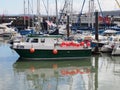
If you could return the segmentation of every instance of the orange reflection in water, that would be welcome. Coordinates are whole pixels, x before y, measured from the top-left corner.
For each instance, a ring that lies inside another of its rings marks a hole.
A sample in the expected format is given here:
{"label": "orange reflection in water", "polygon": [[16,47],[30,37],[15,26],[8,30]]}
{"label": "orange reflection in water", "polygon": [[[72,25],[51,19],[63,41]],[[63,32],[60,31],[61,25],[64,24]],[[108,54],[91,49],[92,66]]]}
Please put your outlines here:
{"label": "orange reflection in water", "polygon": [[35,71],[35,67],[33,66],[31,66],[30,69],[31,72],[34,72]]}
{"label": "orange reflection in water", "polygon": [[58,65],[57,64],[53,64],[53,69],[57,69],[58,67]]}

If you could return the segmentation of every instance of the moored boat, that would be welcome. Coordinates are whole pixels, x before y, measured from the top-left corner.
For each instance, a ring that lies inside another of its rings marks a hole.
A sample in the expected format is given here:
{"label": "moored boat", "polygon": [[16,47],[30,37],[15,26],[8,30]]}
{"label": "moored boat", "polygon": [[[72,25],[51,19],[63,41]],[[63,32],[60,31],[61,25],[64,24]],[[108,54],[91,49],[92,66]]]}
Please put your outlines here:
{"label": "moored boat", "polygon": [[112,53],[110,53],[114,56],[120,56],[120,44],[116,44],[113,49]]}
{"label": "moored boat", "polygon": [[31,60],[39,60],[58,59],[56,60],[61,59],[59,60],[64,59],[72,59],[83,58],[90,57],[91,55],[91,51],[90,42],[87,43],[83,42],[79,42],[72,40],[73,41],[64,40],[62,36],[60,35],[31,35],[32,36],[28,36],[26,40],[21,42],[13,43],[13,44],[12,48],[19,54],[21,58],[25,58]]}
{"label": "moored boat", "polygon": [[17,29],[14,27],[15,28],[11,27],[7,27],[11,25],[13,21],[9,22],[11,23],[4,23],[0,24],[0,37],[11,37],[16,34],[17,34]]}

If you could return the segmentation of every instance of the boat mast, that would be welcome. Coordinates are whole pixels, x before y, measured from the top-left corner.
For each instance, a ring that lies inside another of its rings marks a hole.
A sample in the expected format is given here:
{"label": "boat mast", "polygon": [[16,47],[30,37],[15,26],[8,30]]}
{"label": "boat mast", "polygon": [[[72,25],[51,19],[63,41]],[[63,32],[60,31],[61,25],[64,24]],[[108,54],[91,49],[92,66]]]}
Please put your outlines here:
{"label": "boat mast", "polygon": [[95,20],[94,15],[94,0],[89,0],[89,4],[88,15],[88,26],[92,28],[94,27],[94,18]]}
{"label": "boat mast", "polygon": [[40,25],[41,20],[40,13],[40,0],[37,0],[37,23],[36,28],[36,32],[40,32],[39,31],[41,27],[41,23]]}
{"label": "boat mast", "polygon": [[48,22],[49,20],[49,0],[47,0],[47,12]]}
{"label": "boat mast", "polygon": [[25,4],[26,4],[25,0],[22,2],[24,3],[23,8],[24,6],[24,26],[26,26],[26,19],[25,21],[26,9]]}
{"label": "boat mast", "polygon": [[70,15],[68,12],[67,17],[67,23],[66,27],[67,31],[67,39],[68,39],[70,34],[69,29],[69,21],[70,17],[69,19]]}
{"label": "boat mast", "polygon": [[58,7],[57,3],[58,5],[57,0],[55,0],[56,6],[56,21],[57,29],[56,29],[58,34],[59,34],[58,25]]}
{"label": "boat mast", "polygon": [[32,3],[32,27],[34,27],[34,19],[33,8],[33,0],[31,1]]}
{"label": "boat mast", "polygon": [[30,9],[29,11],[30,7],[30,3],[29,0],[28,1],[28,27],[30,27]]}
{"label": "boat mast", "polygon": [[92,29],[94,26],[94,10],[95,12],[94,7],[94,0],[90,0],[89,3],[90,7],[89,5],[90,10],[89,8],[90,12],[89,10],[89,18]]}
{"label": "boat mast", "polygon": [[[44,6],[47,14],[47,19],[49,22],[49,0],[47,0],[47,2],[44,2],[44,0],[42,0]],[[47,25],[47,31],[49,31],[49,25]],[[47,3],[47,5],[45,4]]]}
{"label": "boat mast", "polygon": [[71,0],[71,6],[70,4],[71,8],[71,23],[73,23],[73,0]]}
{"label": "boat mast", "polygon": [[90,13],[90,9],[91,5],[90,4],[90,0],[89,0],[89,4],[88,11],[88,19],[89,17],[88,22],[88,27],[90,27],[90,17],[91,19]]}
{"label": "boat mast", "polygon": [[40,8],[40,0],[37,0],[37,16],[39,16]]}
{"label": "boat mast", "polygon": [[[50,21],[49,18],[49,0],[47,0],[47,20]],[[47,29],[49,32],[49,26],[48,24]]]}

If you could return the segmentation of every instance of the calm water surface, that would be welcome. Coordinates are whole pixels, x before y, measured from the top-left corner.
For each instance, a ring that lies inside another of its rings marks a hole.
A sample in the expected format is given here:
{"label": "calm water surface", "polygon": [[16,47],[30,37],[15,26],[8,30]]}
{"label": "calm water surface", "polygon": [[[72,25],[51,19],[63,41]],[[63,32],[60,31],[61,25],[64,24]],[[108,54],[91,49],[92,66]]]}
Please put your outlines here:
{"label": "calm water surface", "polygon": [[61,61],[26,61],[19,59],[19,55],[13,50],[10,49],[8,45],[4,43],[0,43],[0,90],[119,90],[120,88],[120,58],[119,56],[115,57],[105,54],[97,55],[98,56],[93,56],[90,58],[77,60]]}

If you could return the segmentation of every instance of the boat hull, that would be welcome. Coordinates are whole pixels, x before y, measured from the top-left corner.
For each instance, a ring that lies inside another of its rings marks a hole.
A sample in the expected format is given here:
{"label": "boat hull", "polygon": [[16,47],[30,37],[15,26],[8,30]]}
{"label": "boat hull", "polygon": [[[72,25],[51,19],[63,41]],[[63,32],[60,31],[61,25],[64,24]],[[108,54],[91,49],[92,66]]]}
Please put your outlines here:
{"label": "boat hull", "polygon": [[111,54],[114,56],[120,56],[120,48],[118,47],[119,48],[114,48]]}
{"label": "boat hull", "polygon": [[73,50],[57,50],[57,53],[53,53],[53,50],[47,50],[49,49],[45,50],[40,50],[42,49],[35,50],[34,54],[33,52],[32,54],[29,49],[14,49],[20,56],[20,58],[23,58],[31,60],[46,60],[53,59],[51,60],[58,59],[56,60],[67,59],[73,59],[86,58],[91,56],[91,49],[87,49],[89,48],[85,49]]}

